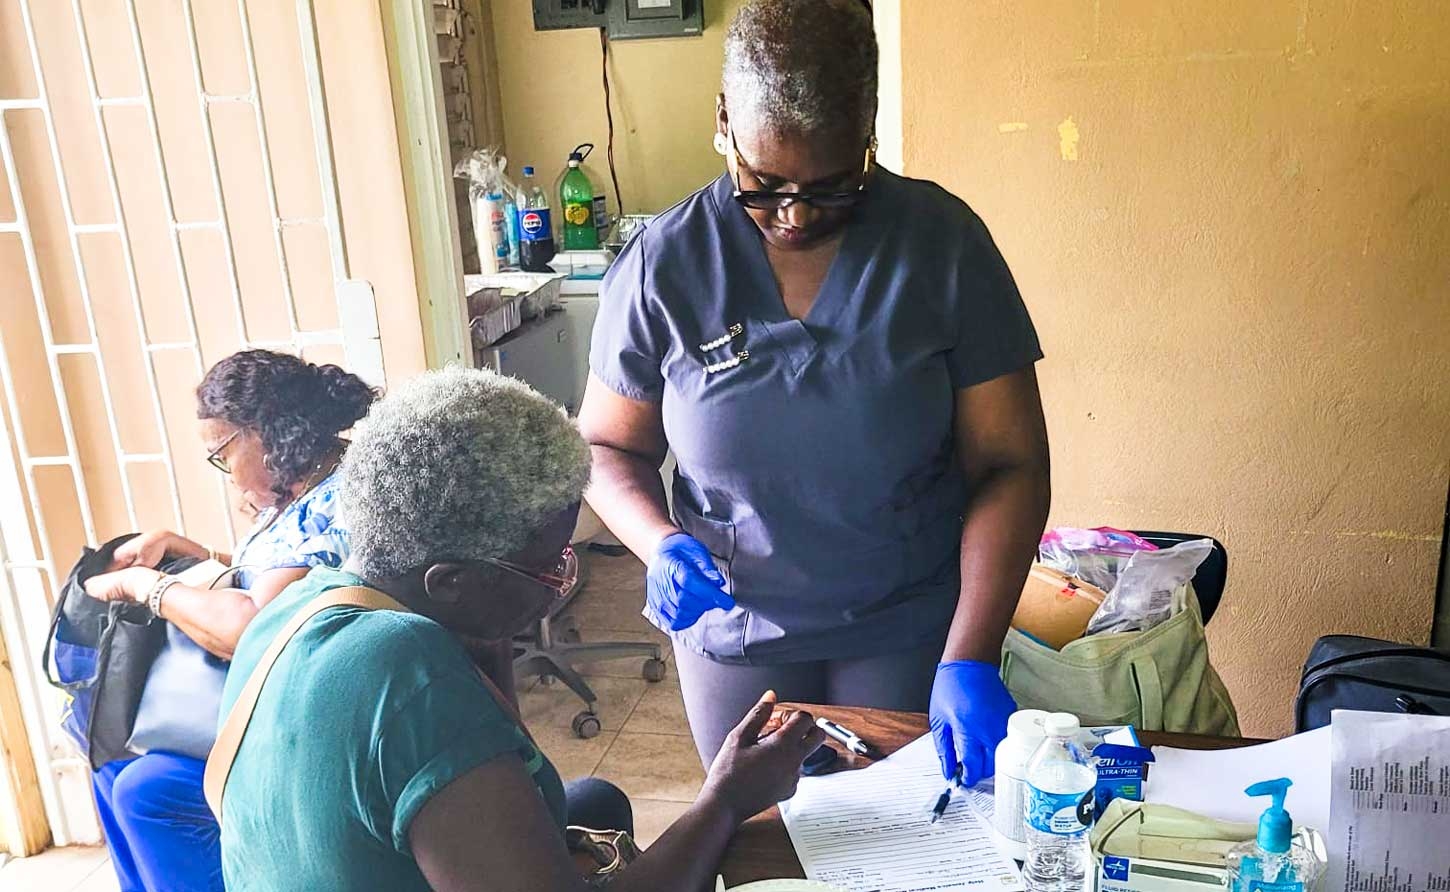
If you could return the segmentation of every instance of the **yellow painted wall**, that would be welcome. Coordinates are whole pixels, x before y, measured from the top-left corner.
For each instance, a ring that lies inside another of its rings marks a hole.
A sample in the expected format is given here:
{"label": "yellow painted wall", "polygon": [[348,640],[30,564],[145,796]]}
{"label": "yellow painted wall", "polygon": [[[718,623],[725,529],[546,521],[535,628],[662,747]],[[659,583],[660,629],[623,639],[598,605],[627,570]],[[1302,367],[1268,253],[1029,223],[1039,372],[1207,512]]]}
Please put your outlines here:
{"label": "yellow painted wall", "polygon": [[[715,97],[719,91],[722,47],[725,28],[742,0],[706,0],[706,31],[701,37],[612,43],[610,78],[614,101],[616,161],[627,213],[652,213],[663,210],[720,174],[723,161],[711,148]],[[607,134],[601,72],[601,48],[597,30],[535,32],[530,4],[521,0],[503,0],[492,4],[509,172],[516,180],[523,164],[535,165],[538,177],[548,190],[576,144],[591,141],[598,147],[587,163],[611,196],[611,212],[615,206],[605,153]]]}
{"label": "yellow painted wall", "polygon": [[1201,531],[1225,540],[1232,564],[1224,607],[1209,627],[1213,657],[1237,700],[1247,733],[1287,732],[1299,666],[1316,635],[1344,631],[1424,643],[1429,635],[1450,456],[1450,116],[1450,21],[1440,0],[1187,0],[986,0],[901,3],[905,163],[908,174],[935,179],[971,203],[988,223],[1016,275],[1049,353],[1040,370],[1053,443],[1055,522]]}

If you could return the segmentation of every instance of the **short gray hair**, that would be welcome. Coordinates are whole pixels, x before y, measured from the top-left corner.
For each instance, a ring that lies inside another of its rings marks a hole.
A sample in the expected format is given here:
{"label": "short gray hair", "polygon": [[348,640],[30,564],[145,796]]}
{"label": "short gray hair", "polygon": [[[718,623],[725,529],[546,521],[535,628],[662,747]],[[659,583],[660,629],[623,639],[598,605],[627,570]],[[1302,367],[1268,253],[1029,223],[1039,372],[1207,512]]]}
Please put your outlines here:
{"label": "short gray hair", "polygon": [[433,563],[503,557],[523,547],[552,516],[580,499],[589,477],[590,452],[576,427],[557,406],[519,381],[482,370],[451,368],[421,374],[383,396],[357,428],[341,468],[341,509],[351,543],[353,564],[368,578],[392,578]]}
{"label": "short gray hair", "polygon": [[741,9],[729,27],[725,40],[722,91],[732,120],[763,124],[776,130],[810,134],[845,131],[865,137],[873,131],[877,106],[879,53],[871,13],[861,0],[753,0]]}

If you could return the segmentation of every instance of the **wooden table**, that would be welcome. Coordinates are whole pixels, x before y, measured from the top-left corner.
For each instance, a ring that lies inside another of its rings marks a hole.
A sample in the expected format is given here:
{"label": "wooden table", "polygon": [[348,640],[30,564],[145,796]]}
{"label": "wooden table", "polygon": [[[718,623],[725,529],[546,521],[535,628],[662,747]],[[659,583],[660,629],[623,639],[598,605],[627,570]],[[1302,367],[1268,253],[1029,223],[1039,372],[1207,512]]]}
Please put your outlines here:
{"label": "wooden table", "polygon": [[[773,807],[743,824],[734,836],[723,859],[720,870],[729,887],[764,879],[805,877],[777,808]],[[928,717],[923,714],[859,708],[789,704],[839,722],[854,731],[867,741],[889,755],[928,731]],[[1139,732],[1140,740],[1146,745],[1168,745],[1193,749],[1226,749],[1262,741],[1155,732]],[[842,753],[837,771],[866,767],[872,760],[845,752],[835,741],[828,741]]]}

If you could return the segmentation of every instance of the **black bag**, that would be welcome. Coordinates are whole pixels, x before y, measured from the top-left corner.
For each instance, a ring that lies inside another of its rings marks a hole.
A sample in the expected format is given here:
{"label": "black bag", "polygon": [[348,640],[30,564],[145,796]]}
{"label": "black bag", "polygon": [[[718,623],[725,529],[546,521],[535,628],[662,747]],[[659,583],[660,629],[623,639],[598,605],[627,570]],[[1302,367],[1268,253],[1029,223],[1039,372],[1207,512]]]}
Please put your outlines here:
{"label": "black bag", "polygon": [[[87,758],[93,770],[110,762],[138,755],[126,747],[150,668],[166,639],[166,623],[155,621],[145,604],[98,601],[86,595],[82,584],[91,577],[105,572],[117,547],[134,537],[136,533],[115,538],[96,549],[85,548],[59,592],[42,658],[42,668],[48,682],[71,695],[62,717],[62,728]],[[175,573],[197,562],[194,557],[163,562],[161,570]]]}
{"label": "black bag", "polygon": [[1450,655],[1427,648],[1350,635],[1333,635],[1319,638],[1312,648],[1303,670],[1296,706],[1296,731],[1301,732],[1329,725],[1332,709],[1450,715]]}

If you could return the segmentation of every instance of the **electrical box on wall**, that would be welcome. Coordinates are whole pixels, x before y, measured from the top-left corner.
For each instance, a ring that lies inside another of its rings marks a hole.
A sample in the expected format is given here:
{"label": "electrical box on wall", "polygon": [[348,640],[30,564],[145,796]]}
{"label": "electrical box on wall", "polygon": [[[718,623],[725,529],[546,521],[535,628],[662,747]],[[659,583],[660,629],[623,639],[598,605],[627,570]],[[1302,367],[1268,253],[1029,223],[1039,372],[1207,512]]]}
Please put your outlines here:
{"label": "electrical box on wall", "polygon": [[611,39],[629,39],[686,36],[699,36],[703,31],[703,0],[611,0],[608,32]]}
{"label": "electrical box on wall", "polygon": [[532,0],[535,29],[540,31],[579,28],[604,28],[611,39],[620,40],[692,36],[699,36],[704,29],[703,0]]}
{"label": "electrical box on wall", "polygon": [[532,0],[535,31],[556,30],[576,28],[602,28],[608,25],[606,0]]}

